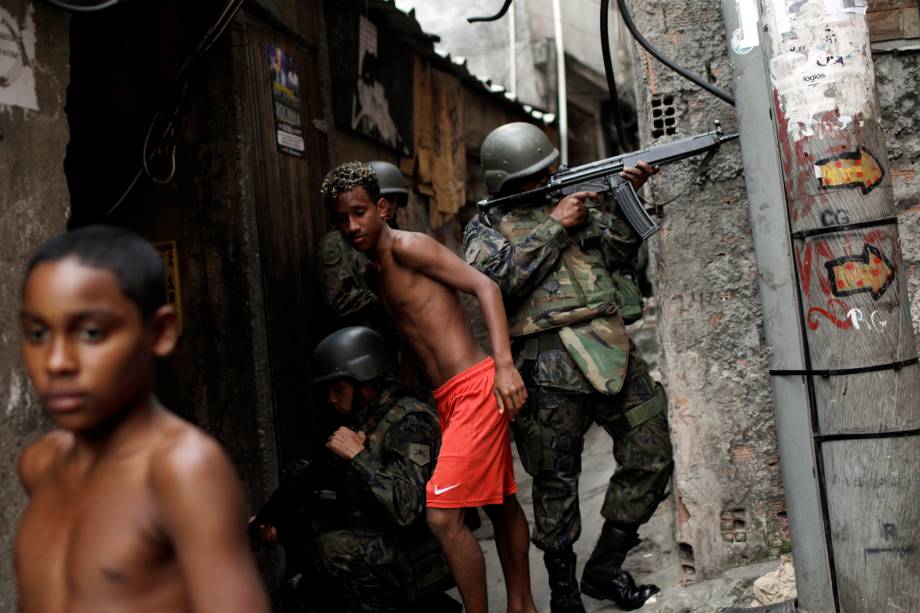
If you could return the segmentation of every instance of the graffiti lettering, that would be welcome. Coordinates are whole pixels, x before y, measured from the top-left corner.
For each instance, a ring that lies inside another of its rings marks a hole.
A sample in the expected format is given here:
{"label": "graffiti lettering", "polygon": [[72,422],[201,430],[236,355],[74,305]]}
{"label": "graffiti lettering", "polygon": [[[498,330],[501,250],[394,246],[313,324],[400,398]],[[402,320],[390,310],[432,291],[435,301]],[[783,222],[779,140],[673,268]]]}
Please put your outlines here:
{"label": "graffiti lettering", "polygon": [[882,535],[885,540],[891,540],[897,537],[897,529],[895,524],[887,523],[882,523]]}
{"label": "graffiti lettering", "polygon": [[824,209],[821,214],[821,224],[826,227],[840,225],[845,225],[850,223],[850,218],[846,211],[842,209],[837,209],[836,211],[829,209]]}
{"label": "graffiti lettering", "polygon": [[830,299],[827,304],[829,308],[813,307],[809,308],[807,316],[807,324],[810,329],[815,330],[819,329],[820,323],[818,316],[822,316],[828,319],[832,324],[841,329],[852,329],[853,323],[845,316],[841,319],[834,313],[835,307],[839,307],[845,311],[847,306],[842,301],[835,299]]}
{"label": "graffiti lettering", "polygon": [[865,316],[862,310],[858,308],[854,308],[847,312],[847,317],[850,321],[853,328],[858,331],[864,328],[871,331],[882,331],[888,326],[888,319],[883,319],[883,314],[879,311],[872,311],[868,319]]}

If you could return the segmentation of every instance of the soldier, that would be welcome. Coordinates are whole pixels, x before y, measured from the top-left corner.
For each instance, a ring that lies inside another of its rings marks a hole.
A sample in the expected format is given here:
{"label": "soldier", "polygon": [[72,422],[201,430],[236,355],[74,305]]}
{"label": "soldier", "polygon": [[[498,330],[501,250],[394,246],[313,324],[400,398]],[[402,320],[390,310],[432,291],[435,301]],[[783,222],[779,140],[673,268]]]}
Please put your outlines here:
{"label": "soldier", "polygon": [[[340,427],[329,437],[326,448],[347,464],[338,494],[344,528],[320,534],[317,545],[321,563],[343,596],[346,612],[459,611],[460,605],[442,593],[454,585],[447,564],[425,521],[426,484],[433,470],[440,445],[440,433],[436,415],[429,406],[403,394],[398,383],[388,377],[394,362],[392,353],[381,335],[366,327],[348,327],[332,333],[317,345],[312,356],[319,372],[312,383],[325,385],[329,404],[350,422],[350,427]],[[260,525],[264,540],[274,540],[279,536],[271,525]]]}
{"label": "soldier", "polygon": [[[320,275],[326,301],[333,314],[338,318],[343,318],[349,323],[369,324],[372,328],[387,327],[380,315],[380,307],[376,294],[368,287],[365,276],[368,260],[364,254],[352,248],[336,228],[324,236],[319,243]],[[381,194],[390,204],[386,220],[391,227],[396,227],[397,208],[406,206],[408,199],[408,191],[402,172],[393,164],[381,160],[368,163],[373,167],[381,189]]]}
{"label": "soldier", "polygon": [[[623,272],[631,270],[641,240],[617,211],[607,212],[585,205],[598,194],[579,192],[552,203],[513,209],[492,223],[474,218],[464,232],[464,251],[467,261],[499,283],[507,307],[516,363],[529,387],[528,405],[513,425],[518,449],[526,470],[533,476],[534,544],[543,551],[551,587],[552,612],[585,612],[575,577],[576,559],[573,547],[581,532],[577,484],[580,473],[583,436],[594,421],[612,436],[617,468],[609,483],[601,513],[606,523],[583,572],[581,590],[593,598],[614,600],[621,609],[637,609],[659,589],[653,585],[638,585],[621,566],[628,551],[638,543],[637,528],[648,520],[663,497],[674,465],[668,433],[666,397],[662,386],[651,378],[646,365],[627,336],[625,324],[642,316],[637,287]],[[482,144],[481,158],[487,192],[496,196],[522,192],[544,184],[559,153],[540,129],[527,123],[510,123],[491,132]],[[621,174],[638,188],[657,170],[640,161],[640,168],[628,168]]]}

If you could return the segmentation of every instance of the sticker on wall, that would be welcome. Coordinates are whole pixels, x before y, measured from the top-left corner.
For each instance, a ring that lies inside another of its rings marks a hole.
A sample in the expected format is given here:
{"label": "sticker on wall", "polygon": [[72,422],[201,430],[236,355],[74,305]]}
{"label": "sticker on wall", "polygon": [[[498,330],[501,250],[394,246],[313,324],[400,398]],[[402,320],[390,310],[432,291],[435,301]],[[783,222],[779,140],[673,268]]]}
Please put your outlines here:
{"label": "sticker on wall", "polygon": [[25,18],[20,22],[8,11],[0,5],[0,105],[9,105],[38,111],[38,105],[34,70],[36,43],[35,25],[33,16],[34,10],[30,3],[25,13]]}
{"label": "sticker on wall", "polygon": [[160,254],[164,269],[167,293],[167,302],[174,307],[177,315],[177,327],[180,335],[182,332],[183,321],[182,316],[182,299],[177,256],[176,241],[154,242],[154,246]]}
{"label": "sticker on wall", "polygon": [[739,18],[739,28],[734,31],[731,41],[732,48],[735,53],[741,55],[747,54],[755,47],[759,46],[759,33],[758,29],[759,19],[758,9],[756,0],[736,0],[737,10]]}
{"label": "sticker on wall", "polygon": [[294,59],[281,48],[268,43],[267,51],[271,80],[277,147],[280,152],[304,158],[305,146],[299,74]]}

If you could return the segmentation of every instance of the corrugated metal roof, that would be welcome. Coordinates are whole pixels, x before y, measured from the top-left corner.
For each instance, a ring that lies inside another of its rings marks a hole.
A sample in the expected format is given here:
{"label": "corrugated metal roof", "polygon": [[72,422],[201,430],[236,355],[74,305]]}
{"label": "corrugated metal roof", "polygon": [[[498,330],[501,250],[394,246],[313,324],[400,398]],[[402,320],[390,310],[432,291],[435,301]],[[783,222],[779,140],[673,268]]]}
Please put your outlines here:
{"label": "corrugated metal roof", "polygon": [[435,48],[435,44],[441,40],[439,36],[425,32],[415,17],[414,8],[406,12],[396,6],[395,0],[367,0],[367,12],[373,13],[379,26],[394,32],[401,40],[407,43],[419,54],[430,61],[438,69],[454,75],[467,85],[488,95],[503,104],[512,106],[521,113],[528,115],[534,120],[549,125],[555,121],[555,115],[518,101],[516,95],[507,91],[505,87],[490,80],[474,75],[468,70],[466,59],[462,57],[452,57],[449,52]]}

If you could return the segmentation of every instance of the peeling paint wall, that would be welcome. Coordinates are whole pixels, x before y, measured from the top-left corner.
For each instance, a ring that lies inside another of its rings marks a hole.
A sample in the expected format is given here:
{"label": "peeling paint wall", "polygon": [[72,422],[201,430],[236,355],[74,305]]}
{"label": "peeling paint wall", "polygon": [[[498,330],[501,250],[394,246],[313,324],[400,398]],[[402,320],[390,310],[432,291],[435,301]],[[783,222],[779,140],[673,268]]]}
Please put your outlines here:
{"label": "peeling paint wall", "polygon": [[16,473],[17,460],[22,448],[48,429],[48,424],[21,367],[18,312],[23,263],[38,245],[65,228],[70,203],[62,164],[68,137],[68,128],[64,105],[69,73],[68,19],[64,13],[43,3],[23,0],[0,0],[0,50],[21,54],[16,59],[9,53],[0,53],[0,501],[0,611],[13,611],[17,605],[11,558],[12,537],[25,502]]}

